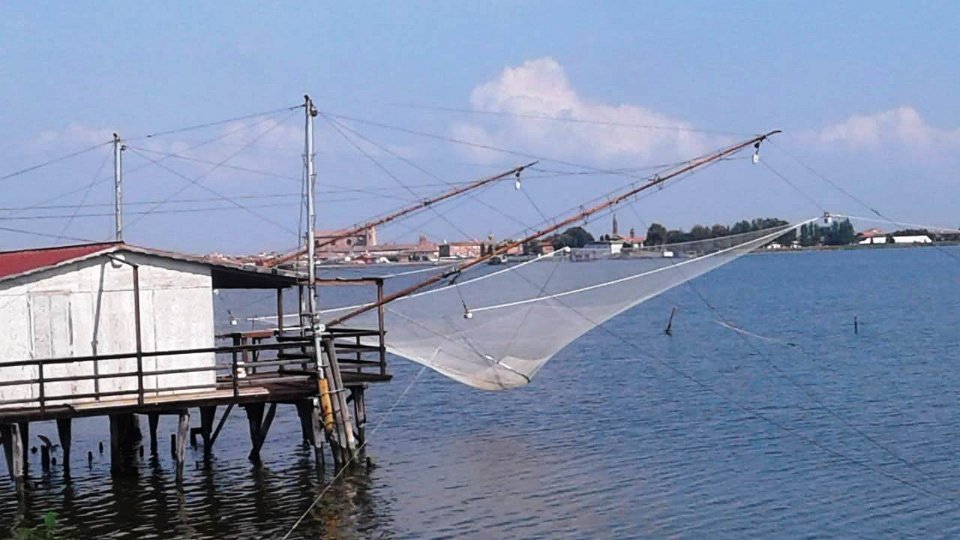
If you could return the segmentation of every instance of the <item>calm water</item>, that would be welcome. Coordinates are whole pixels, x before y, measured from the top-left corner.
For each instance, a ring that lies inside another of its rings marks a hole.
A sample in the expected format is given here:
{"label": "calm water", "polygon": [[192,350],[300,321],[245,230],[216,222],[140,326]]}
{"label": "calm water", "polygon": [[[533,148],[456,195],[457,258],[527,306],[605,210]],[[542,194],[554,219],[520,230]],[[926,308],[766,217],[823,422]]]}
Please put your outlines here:
{"label": "calm water", "polygon": [[[716,324],[717,315],[686,285],[642,305],[584,337],[553,359],[528,388],[502,393],[474,391],[426,371],[370,440],[369,453],[377,466],[351,472],[331,488],[294,536],[317,538],[551,538],[960,537],[960,483],[957,392],[960,387],[960,261],[927,248],[837,252],[810,252],[746,257],[692,283],[723,316],[740,327],[781,342],[742,336]],[[263,451],[264,465],[255,469],[246,459],[249,443],[244,415],[232,415],[209,463],[191,449],[183,488],[176,486],[166,443],[157,460],[143,459],[136,477],[111,479],[108,455],[99,455],[96,442],[108,440],[106,419],[76,421],[72,481],[65,483],[60,466],[42,476],[35,455],[27,497],[19,501],[5,475],[0,481],[0,530],[37,521],[45,511],[56,511],[68,536],[137,538],[274,537],[284,534],[332,476],[315,468],[311,451],[301,445],[295,409],[282,406]],[[394,382],[368,391],[371,427],[380,421],[420,369],[396,359]],[[672,306],[678,307],[672,338],[662,332]],[[161,421],[161,443],[175,430],[172,417]],[[33,434],[56,434],[53,425],[32,425]],[[853,316],[861,321],[860,335],[853,335]],[[94,450],[94,463],[87,467],[86,450]]]}

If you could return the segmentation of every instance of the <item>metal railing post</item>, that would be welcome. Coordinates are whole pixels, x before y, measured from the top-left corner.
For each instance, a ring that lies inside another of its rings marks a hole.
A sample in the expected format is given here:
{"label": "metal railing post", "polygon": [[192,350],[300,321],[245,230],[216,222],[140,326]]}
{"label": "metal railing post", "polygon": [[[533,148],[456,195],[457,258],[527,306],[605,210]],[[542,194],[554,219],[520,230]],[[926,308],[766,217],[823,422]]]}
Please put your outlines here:
{"label": "metal railing post", "polygon": [[238,355],[235,349],[232,353],[232,378],[233,394],[235,398],[239,398],[239,388],[238,365]]}
{"label": "metal railing post", "polygon": [[134,300],[136,343],[137,372],[138,382],[138,404],[143,405],[145,400],[144,391],[144,378],[143,367],[142,334],[141,319],[140,296],[139,269],[139,265],[132,265],[133,271]]}
{"label": "metal railing post", "polygon": [[45,414],[45,393],[44,370],[44,366],[42,361],[38,362],[39,384],[39,398],[41,414]]}
{"label": "metal railing post", "polygon": [[385,334],[385,306],[383,303],[384,293],[383,288],[384,282],[382,278],[376,281],[377,287],[378,317],[379,356],[380,366],[380,372],[381,376],[385,376],[387,372],[386,359]]}

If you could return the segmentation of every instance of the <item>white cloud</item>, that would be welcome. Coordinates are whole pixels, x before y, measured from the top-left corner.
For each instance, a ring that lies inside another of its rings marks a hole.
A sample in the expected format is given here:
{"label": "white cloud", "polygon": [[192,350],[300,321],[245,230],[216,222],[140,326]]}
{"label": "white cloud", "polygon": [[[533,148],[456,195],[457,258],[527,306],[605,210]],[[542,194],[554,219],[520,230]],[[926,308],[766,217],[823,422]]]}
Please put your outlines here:
{"label": "white cloud", "polygon": [[[455,137],[477,143],[550,156],[570,156],[605,161],[621,158],[657,159],[693,156],[719,144],[716,139],[692,130],[692,124],[638,105],[628,104],[615,105],[591,101],[583,97],[572,87],[562,66],[551,57],[526,61],[518,67],[507,67],[495,78],[472,90],[470,101],[473,110],[502,113],[502,117],[491,115],[488,122],[457,123],[452,129]],[[494,153],[477,149],[478,158],[489,159]],[[566,122],[539,119],[535,117],[563,118]],[[659,129],[640,126],[655,126]]]}
{"label": "white cloud", "polygon": [[960,129],[944,129],[932,126],[913,107],[903,106],[898,108],[869,115],[854,115],[841,122],[812,133],[805,134],[804,138],[823,144],[843,144],[854,149],[876,149],[894,147],[903,147],[912,151],[925,153],[960,146]]}
{"label": "white cloud", "polygon": [[30,148],[34,151],[46,151],[55,146],[65,148],[91,146],[96,144],[109,142],[113,137],[113,130],[101,127],[93,127],[74,123],[59,131],[49,130],[41,132],[31,140]]}

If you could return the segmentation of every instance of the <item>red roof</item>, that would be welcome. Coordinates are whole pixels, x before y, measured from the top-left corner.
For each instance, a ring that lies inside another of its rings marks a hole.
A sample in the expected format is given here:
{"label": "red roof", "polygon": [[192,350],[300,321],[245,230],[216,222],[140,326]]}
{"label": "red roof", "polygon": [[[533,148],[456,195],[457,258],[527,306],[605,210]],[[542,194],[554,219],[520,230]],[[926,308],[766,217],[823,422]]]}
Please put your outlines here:
{"label": "red roof", "polygon": [[0,278],[5,278],[10,276],[54,266],[64,262],[79,258],[96,253],[117,245],[115,242],[89,244],[0,252]]}

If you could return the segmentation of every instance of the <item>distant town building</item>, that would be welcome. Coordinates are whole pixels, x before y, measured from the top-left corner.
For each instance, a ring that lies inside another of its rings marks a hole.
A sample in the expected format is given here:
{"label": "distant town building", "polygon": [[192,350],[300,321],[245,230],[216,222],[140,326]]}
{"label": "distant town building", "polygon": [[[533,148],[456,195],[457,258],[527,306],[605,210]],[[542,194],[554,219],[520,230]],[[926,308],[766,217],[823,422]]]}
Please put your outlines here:
{"label": "distant town building", "polygon": [[328,230],[330,231],[319,230],[315,231],[315,236],[318,248],[318,254],[322,254],[326,252],[337,252],[346,249],[351,249],[359,247],[368,247],[377,245],[377,232],[375,226],[356,233],[345,235],[346,230]]}
{"label": "distant town building", "polygon": [[619,240],[604,240],[602,241],[596,241],[588,243],[581,248],[572,248],[571,255],[572,260],[581,261],[607,258],[621,253],[625,244]]}
{"label": "distant town building", "polygon": [[438,254],[440,258],[476,258],[481,256],[481,242],[477,240],[466,240],[468,241],[451,242],[445,243],[438,246]]}
{"label": "distant town building", "polygon": [[891,237],[885,236],[873,236],[865,238],[858,243],[861,245],[884,244],[890,243],[887,241],[892,238],[894,244],[904,244],[908,245],[913,244],[930,244],[933,242],[929,236],[925,235],[906,235],[904,236],[895,236]]}

